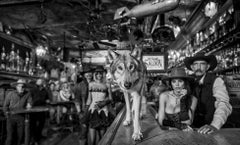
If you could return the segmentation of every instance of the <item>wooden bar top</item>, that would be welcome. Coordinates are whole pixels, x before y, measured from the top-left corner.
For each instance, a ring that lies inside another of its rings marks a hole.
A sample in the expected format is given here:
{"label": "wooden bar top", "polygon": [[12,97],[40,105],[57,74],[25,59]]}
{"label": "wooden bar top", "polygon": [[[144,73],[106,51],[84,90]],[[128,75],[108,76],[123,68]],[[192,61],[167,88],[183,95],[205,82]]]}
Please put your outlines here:
{"label": "wooden bar top", "polygon": [[[184,132],[176,129],[172,130],[165,130],[161,129],[157,121],[155,120],[154,115],[151,110],[153,108],[149,108],[147,113],[145,117],[141,120],[141,123],[143,135],[143,139],[140,141],[133,141],[131,137],[132,135],[133,129],[132,125],[128,127],[123,126],[122,122],[124,119],[122,119],[120,124],[111,142],[107,141],[107,136],[109,136],[108,132],[107,131],[105,135],[99,144],[120,145],[131,145],[135,144],[142,145],[240,145],[240,128],[223,128],[220,130],[214,133],[209,135],[205,135],[197,133],[196,131],[188,132]],[[113,127],[115,122],[110,126],[109,131]],[[125,119],[125,114],[126,113],[121,113],[123,114]]]}
{"label": "wooden bar top", "polygon": [[12,109],[11,114],[27,114],[39,112],[45,112],[49,111],[49,108],[44,106],[37,106],[39,107],[27,108],[15,110],[13,110]]}

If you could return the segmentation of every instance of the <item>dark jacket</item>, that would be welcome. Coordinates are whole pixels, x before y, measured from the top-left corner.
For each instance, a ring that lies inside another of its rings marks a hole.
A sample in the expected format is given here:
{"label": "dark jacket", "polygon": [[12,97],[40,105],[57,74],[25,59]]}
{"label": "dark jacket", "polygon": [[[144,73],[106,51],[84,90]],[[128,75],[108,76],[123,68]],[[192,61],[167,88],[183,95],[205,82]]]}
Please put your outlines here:
{"label": "dark jacket", "polygon": [[209,73],[207,73],[203,81],[203,84],[199,84],[199,82],[196,82],[194,91],[196,98],[197,96],[198,101],[193,123],[194,127],[200,127],[206,124],[210,124],[212,122],[214,113],[215,112],[215,108],[214,104],[216,100],[214,96],[213,95],[213,85],[217,76],[213,74]]}

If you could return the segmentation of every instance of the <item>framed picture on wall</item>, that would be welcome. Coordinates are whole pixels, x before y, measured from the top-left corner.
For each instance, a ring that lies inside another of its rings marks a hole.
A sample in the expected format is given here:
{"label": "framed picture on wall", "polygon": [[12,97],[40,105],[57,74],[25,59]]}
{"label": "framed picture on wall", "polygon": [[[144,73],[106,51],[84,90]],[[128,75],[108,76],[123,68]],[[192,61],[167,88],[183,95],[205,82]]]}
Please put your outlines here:
{"label": "framed picture on wall", "polygon": [[166,72],[167,68],[167,63],[168,65],[167,58],[168,60],[167,55],[168,54],[160,53],[150,53],[146,54],[143,54],[143,58],[142,58],[144,63],[145,63],[148,72]]}

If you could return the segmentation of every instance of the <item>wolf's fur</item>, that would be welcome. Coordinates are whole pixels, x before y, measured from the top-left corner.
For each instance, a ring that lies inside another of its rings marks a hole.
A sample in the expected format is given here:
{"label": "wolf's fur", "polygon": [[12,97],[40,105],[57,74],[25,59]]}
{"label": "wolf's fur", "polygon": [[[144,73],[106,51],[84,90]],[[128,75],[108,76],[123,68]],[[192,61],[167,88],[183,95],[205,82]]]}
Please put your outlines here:
{"label": "wolf's fur", "polygon": [[146,78],[146,68],[143,62],[142,61],[142,57],[141,50],[139,49],[135,49],[130,53],[132,54],[119,54],[113,51],[109,50],[108,53],[108,58],[110,62],[110,67],[109,72],[113,80],[117,83],[118,83],[119,87],[123,90],[126,104],[126,118],[123,124],[128,126],[131,122],[130,96],[132,96],[133,101],[132,105],[133,117],[133,127],[134,129],[132,137],[135,140],[140,140],[142,137],[140,122],[140,114],[142,98],[144,94]]}

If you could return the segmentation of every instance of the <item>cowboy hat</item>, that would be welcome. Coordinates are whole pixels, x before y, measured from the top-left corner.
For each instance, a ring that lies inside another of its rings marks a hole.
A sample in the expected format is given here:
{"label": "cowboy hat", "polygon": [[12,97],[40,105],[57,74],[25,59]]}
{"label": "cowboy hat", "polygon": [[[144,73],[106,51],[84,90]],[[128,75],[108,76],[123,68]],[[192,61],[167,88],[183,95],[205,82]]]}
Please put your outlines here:
{"label": "cowboy hat", "polygon": [[194,78],[190,76],[187,75],[184,68],[173,68],[168,76],[163,77],[162,80],[163,81],[169,81],[173,79],[184,79],[190,81],[188,82],[193,82],[194,80]]}
{"label": "cowboy hat", "polygon": [[12,85],[10,86],[15,87],[19,84],[23,84],[25,87],[27,83],[25,79],[18,79],[17,82],[14,82],[10,84]]}
{"label": "cowboy hat", "polygon": [[200,53],[192,57],[187,57],[184,61],[185,66],[190,70],[192,70],[191,65],[192,65],[194,61],[199,60],[205,60],[210,66],[208,70],[214,70],[216,68],[217,64],[217,60],[215,56],[213,55],[211,55],[205,56],[204,53]]}
{"label": "cowboy hat", "polygon": [[97,66],[94,71],[97,72],[105,72],[106,70],[101,66]]}
{"label": "cowboy hat", "polygon": [[91,67],[87,66],[83,66],[82,71],[79,72],[82,74],[92,72],[93,72],[93,69]]}

